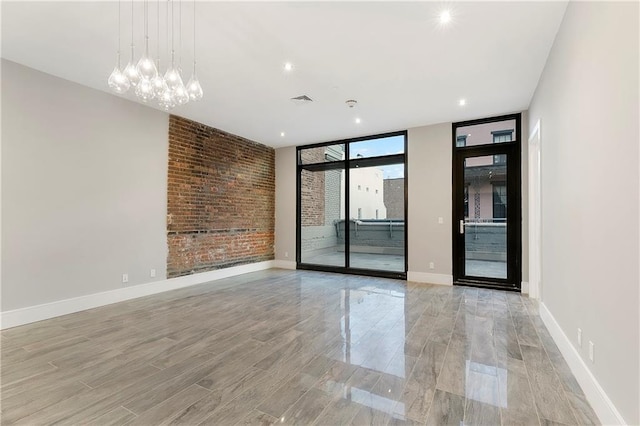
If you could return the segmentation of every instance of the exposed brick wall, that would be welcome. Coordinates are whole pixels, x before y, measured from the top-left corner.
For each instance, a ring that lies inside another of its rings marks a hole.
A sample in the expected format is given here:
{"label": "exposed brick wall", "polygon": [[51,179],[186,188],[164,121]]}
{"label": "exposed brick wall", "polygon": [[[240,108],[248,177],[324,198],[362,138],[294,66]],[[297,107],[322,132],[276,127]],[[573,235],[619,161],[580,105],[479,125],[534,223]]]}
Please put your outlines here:
{"label": "exposed brick wall", "polygon": [[173,277],[273,259],[274,254],[275,202],[275,151],[271,148],[180,117],[171,115],[169,126],[168,211],[167,225],[169,253],[167,263],[167,277]]}
{"label": "exposed brick wall", "polygon": [[[314,172],[303,170],[301,178],[301,207],[302,211],[301,226],[321,226],[325,224],[325,172]],[[325,161],[325,147],[303,149],[300,154],[303,164],[321,163]]]}

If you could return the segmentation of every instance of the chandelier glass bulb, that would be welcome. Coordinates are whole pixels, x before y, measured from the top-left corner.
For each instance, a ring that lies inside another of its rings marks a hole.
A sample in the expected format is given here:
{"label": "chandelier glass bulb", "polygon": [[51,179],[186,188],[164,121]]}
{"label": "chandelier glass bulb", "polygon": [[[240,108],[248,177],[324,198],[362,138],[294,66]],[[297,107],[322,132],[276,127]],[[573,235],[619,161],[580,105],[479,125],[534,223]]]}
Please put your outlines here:
{"label": "chandelier glass bulb", "polygon": [[157,70],[154,63],[152,59],[150,59],[145,53],[138,62],[137,67],[137,71],[141,78],[150,80],[154,78],[157,74]]}
{"label": "chandelier glass bulb", "polygon": [[117,59],[117,64],[114,68],[108,79],[108,84],[111,89],[118,94],[122,94],[128,91],[130,84],[127,78],[125,77],[120,68],[120,52],[118,52]]}
{"label": "chandelier glass bulb", "polygon": [[168,87],[172,90],[179,86],[183,84],[180,74],[177,68],[172,65],[166,72],[164,76],[165,81]]}
{"label": "chandelier glass bulb", "polygon": [[134,64],[130,62],[125,69],[123,73],[124,75],[128,80],[131,86],[135,87],[138,83],[140,80],[140,76],[138,73]]}
{"label": "chandelier glass bulb", "polygon": [[111,89],[118,94],[122,94],[128,91],[130,84],[128,80],[116,65],[108,80],[108,84]]}
{"label": "chandelier glass bulb", "polygon": [[203,90],[196,76],[194,72],[194,74],[189,81],[187,85],[187,91],[191,100],[196,101],[202,99],[203,95]]}
{"label": "chandelier glass bulb", "polygon": [[158,103],[161,108],[167,111],[170,110],[176,106],[175,101],[173,97],[173,94],[171,89],[167,88],[160,96],[158,99]]}
{"label": "chandelier glass bulb", "polygon": [[131,58],[123,73],[128,80],[131,86],[136,87],[139,82],[141,77],[137,70],[135,63],[134,56],[134,45],[131,45]]}
{"label": "chandelier glass bulb", "polygon": [[159,99],[162,94],[166,91],[168,87],[167,86],[164,79],[161,74],[157,74],[152,80],[151,78],[151,84],[153,88],[154,95]]}
{"label": "chandelier glass bulb", "polygon": [[140,80],[135,92],[138,98],[144,102],[147,102],[155,97],[155,92],[154,94],[153,86],[150,79],[144,78]]}
{"label": "chandelier glass bulb", "polygon": [[140,59],[137,64],[137,69],[138,73],[143,79],[147,79],[151,80],[156,76],[158,72],[155,65],[154,61],[150,57],[148,51],[148,36],[146,39],[146,46],[144,55]]}
{"label": "chandelier glass bulb", "polygon": [[173,89],[173,98],[175,101],[177,105],[183,105],[189,102],[190,98],[190,96],[187,91],[184,85],[182,84],[179,85]]}

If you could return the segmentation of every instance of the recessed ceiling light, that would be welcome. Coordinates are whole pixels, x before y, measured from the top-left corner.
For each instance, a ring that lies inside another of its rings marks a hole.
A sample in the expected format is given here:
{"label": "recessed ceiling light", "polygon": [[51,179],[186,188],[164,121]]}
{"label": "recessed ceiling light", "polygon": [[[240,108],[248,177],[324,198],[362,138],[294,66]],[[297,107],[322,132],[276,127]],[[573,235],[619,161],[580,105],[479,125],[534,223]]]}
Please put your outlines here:
{"label": "recessed ceiling light", "polygon": [[466,100],[464,99],[460,99],[459,101],[459,105],[461,106],[465,106],[466,104]]}
{"label": "recessed ceiling light", "polygon": [[443,24],[449,23],[451,19],[451,15],[449,11],[450,10],[445,10],[441,12],[440,17],[440,22]]}
{"label": "recessed ceiling light", "polygon": [[361,123],[361,119],[359,118],[355,118],[355,122],[356,124],[360,124]]}
{"label": "recessed ceiling light", "polygon": [[286,136],[285,135],[285,132],[281,132],[280,135],[282,137]]}
{"label": "recessed ceiling light", "polygon": [[293,68],[293,64],[289,62],[286,62],[284,65],[284,70],[287,71],[291,71]]}

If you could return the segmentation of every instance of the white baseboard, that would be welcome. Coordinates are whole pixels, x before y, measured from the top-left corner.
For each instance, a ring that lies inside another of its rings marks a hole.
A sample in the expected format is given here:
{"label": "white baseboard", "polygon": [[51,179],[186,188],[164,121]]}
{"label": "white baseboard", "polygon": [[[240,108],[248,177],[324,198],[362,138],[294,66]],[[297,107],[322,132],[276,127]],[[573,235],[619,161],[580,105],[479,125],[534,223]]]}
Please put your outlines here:
{"label": "white baseboard", "polygon": [[282,260],[276,259],[274,262],[274,267],[277,268],[285,269],[294,270],[296,269],[297,265],[295,261]]}
{"label": "white baseboard", "polygon": [[582,388],[588,401],[603,424],[608,425],[625,425],[627,424],[584,361],[544,303],[540,303],[540,316],[570,368],[576,379]]}
{"label": "white baseboard", "polygon": [[529,294],[530,292],[530,287],[528,282],[524,281],[522,281],[521,284],[521,293],[524,294]]}
{"label": "white baseboard", "polygon": [[535,299],[540,299],[540,287],[539,283],[528,283],[529,291],[528,293],[530,298]]}
{"label": "white baseboard", "polygon": [[431,273],[419,272],[407,271],[407,281],[413,282],[424,283],[436,284],[441,285],[453,285],[453,279],[452,275]]}
{"label": "white baseboard", "polygon": [[243,274],[273,268],[275,261],[265,261],[256,263],[232,267],[206,272],[178,277],[150,283],[132,286],[89,295],[3,312],[0,318],[0,329],[5,329],[85,310],[123,301],[208,282]]}

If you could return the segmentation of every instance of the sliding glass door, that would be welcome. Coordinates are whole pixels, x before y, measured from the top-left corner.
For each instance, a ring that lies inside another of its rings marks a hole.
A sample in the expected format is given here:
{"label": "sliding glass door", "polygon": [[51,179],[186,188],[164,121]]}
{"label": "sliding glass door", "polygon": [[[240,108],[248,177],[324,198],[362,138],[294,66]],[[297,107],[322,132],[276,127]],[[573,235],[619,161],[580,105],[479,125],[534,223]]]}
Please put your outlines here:
{"label": "sliding glass door", "polygon": [[298,147],[298,183],[297,264],[299,269],[311,269],[406,278],[406,196],[405,166],[406,132],[371,137],[302,147]]}

